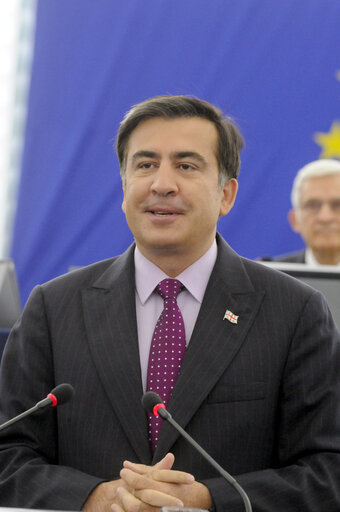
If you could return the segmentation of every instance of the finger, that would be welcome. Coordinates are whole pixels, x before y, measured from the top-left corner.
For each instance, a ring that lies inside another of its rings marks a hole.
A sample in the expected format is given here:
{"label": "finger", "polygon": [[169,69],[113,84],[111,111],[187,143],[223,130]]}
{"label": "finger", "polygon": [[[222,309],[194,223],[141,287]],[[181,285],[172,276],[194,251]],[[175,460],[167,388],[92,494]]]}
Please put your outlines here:
{"label": "finger", "polygon": [[171,453],[167,453],[164,458],[159,461],[159,462],[152,467],[155,469],[166,469],[170,470],[172,467],[174,463],[175,459],[174,455]]}
{"label": "finger", "polygon": [[193,475],[185,472],[173,470],[155,469],[143,474],[138,473],[125,467],[120,472],[120,478],[126,483],[128,487],[135,489],[156,489],[160,487],[156,483],[181,484],[189,485],[194,483],[195,479]]}
{"label": "finger", "polygon": [[163,469],[171,469],[173,465],[174,461],[174,456],[172,453],[168,453],[163,459],[153,466],[149,466],[141,464],[134,463],[127,460],[123,462],[123,467],[127,468],[140,474],[144,474],[150,471],[154,468]]}
{"label": "finger", "polygon": [[169,494],[164,493],[156,490],[150,489],[143,489],[135,492],[135,496],[139,498],[144,504],[155,507],[171,506],[180,507],[184,507],[184,503],[178,498]]}
{"label": "finger", "polygon": [[124,511],[118,504],[114,504],[112,505],[111,506],[111,511],[114,512],[124,512]]}
{"label": "finger", "polygon": [[128,488],[141,490],[140,489],[152,488],[156,487],[157,483],[153,480],[150,473],[140,474],[127,468],[123,468],[120,472],[120,477],[126,484]]}
{"label": "finger", "polygon": [[114,511],[117,512],[121,512],[122,510],[126,512],[137,512],[140,510],[142,503],[138,498],[126,489],[120,486],[117,490],[117,497],[120,503],[118,506],[120,510]]}
{"label": "finger", "polygon": [[182,484],[192,484],[195,480],[193,475],[185,472],[172,470],[157,470],[152,471],[151,475],[153,479],[159,482],[173,483]]}
{"label": "finger", "polygon": [[139,474],[145,474],[150,470],[151,466],[143,465],[144,464],[139,464],[128,461],[124,461],[123,463],[123,467],[135,472]]}

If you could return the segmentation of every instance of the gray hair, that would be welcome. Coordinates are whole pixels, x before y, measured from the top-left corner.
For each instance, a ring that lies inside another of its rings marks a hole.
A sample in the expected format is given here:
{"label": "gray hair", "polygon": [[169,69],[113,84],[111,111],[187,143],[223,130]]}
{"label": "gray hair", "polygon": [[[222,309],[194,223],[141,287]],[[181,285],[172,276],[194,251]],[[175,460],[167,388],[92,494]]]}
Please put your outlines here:
{"label": "gray hair", "polygon": [[308,179],[321,177],[331,175],[340,174],[340,161],[331,159],[319,159],[308,164],[301,168],[298,172],[293,182],[291,194],[291,202],[294,209],[298,209],[299,207],[300,196],[301,186],[303,182]]}
{"label": "gray hair", "polygon": [[243,139],[238,129],[231,118],[224,115],[218,108],[203,100],[186,96],[179,96],[165,95],[151,98],[134,106],[128,111],[120,125],[116,140],[116,150],[120,166],[121,178],[125,179],[127,151],[129,139],[132,133],[140,123],[149,119],[156,118],[174,119],[179,118],[193,118],[197,117],[209,120],[215,125],[218,135],[217,159],[219,168],[219,181],[222,188],[229,179],[238,177],[240,166],[240,151],[244,144]]}

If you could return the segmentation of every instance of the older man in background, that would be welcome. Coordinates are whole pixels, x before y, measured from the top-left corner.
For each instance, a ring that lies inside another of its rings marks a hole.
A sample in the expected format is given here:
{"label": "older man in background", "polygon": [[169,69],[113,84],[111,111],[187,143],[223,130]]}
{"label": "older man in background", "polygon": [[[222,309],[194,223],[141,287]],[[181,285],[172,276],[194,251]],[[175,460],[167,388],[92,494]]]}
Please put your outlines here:
{"label": "older man in background", "polygon": [[320,159],[306,165],[299,170],[294,180],[291,194],[292,208],[289,213],[289,221],[293,230],[301,235],[306,245],[305,249],[297,252],[286,254],[274,259],[278,261],[304,263],[315,265],[340,265],[340,160]]}

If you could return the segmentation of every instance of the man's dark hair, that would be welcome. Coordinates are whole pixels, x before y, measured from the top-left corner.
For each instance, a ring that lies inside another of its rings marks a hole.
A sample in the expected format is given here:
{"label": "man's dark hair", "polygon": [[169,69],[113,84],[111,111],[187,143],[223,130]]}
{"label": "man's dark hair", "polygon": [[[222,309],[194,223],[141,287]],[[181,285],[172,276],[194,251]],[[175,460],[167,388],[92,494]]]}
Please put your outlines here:
{"label": "man's dark hair", "polygon": [[231,178],[237,178],[240,170],[240,151],[244,145],[242,136],[230,117],[225,116],[220,109],[203,100],[186,96],[178,96],[167,95],[154,97],[133,106],[125,116],[118,131],[116,142],[116,149],[118,157],[122,179],[124,179],[126,168],[127,149],[129,140],[131,134],[141,122],[154,118],[176,119],[177,118],[199,118],[206,119],[214,124],[217,130],[218,136],[217,158],[219,169],[219,179],[221,187]]}

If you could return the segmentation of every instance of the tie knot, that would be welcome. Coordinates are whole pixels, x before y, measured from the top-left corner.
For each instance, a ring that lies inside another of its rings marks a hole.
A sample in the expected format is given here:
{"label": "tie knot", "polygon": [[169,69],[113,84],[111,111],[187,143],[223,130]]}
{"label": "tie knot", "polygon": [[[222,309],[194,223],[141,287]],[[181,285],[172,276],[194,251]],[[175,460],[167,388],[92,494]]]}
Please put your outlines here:
{"label": "tie knot", "polygon": [[175,279],[164,279],[157,285],[156,289],[160,295],[163,299],[163,300],[168,299],[177,299],[178,294],[181,292],[184,287],[182,283],[179,280]]}

